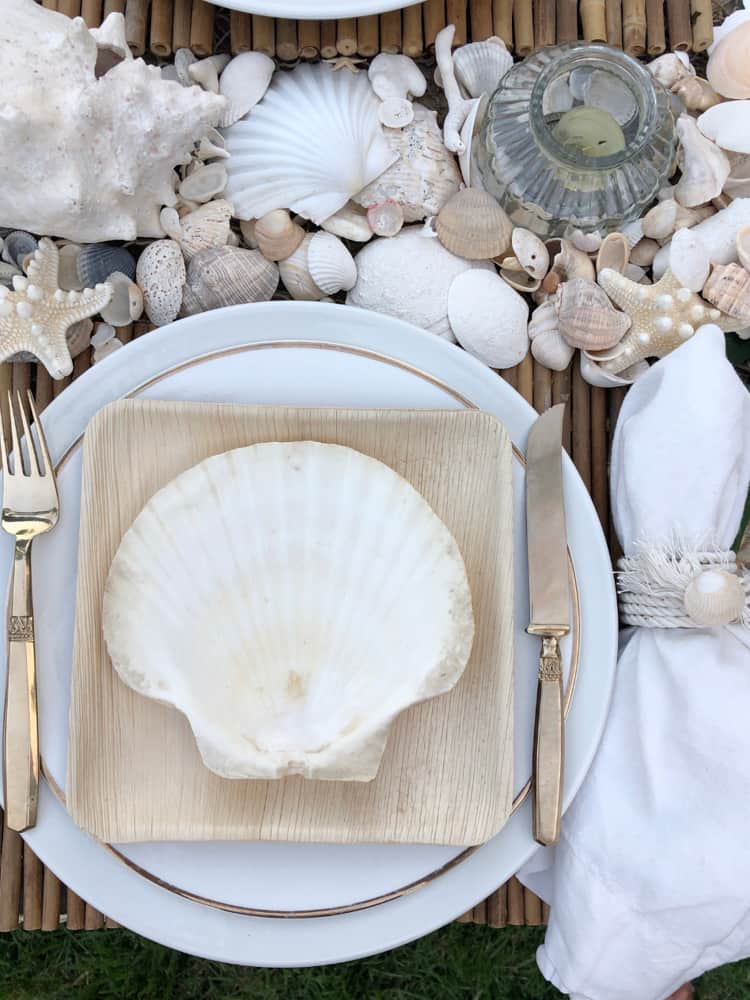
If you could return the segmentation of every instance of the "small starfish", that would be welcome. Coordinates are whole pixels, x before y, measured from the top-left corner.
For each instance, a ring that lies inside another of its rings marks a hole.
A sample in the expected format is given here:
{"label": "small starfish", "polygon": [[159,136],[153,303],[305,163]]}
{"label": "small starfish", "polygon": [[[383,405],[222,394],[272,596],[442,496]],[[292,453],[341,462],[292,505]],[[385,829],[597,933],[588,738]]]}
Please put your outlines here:
{"label": "small starfish", "polygon": [[725,330],[732,330],[739,323],[712,306],[690,289],[683,287],[669,269],[655,285],[638,284],[611,268],[605,268],[599,273],[598,282],[613,302],[631,318],[632,325],[621,341],[609,350],[589,354],[591,359],[597,361],[604,370],[617,374],[647,358],[661,358],[690,338],[702,324],[715,323]]}
{"label": "small starfish", "polygon": [[51,239],[43,238],[27,265],[27,277],[17,275],[13,277],[13,292],[0,285],[0,362],[27,351],[44,364],[52,377],[58,379],[72,373],[73,366],[66,338],[66,331],[71,325],[96,314],[109,303],[113,293],[112,285],[106,283],[79,291],[66,292],[60,289],[58,279],[59,251]]}
{"label": "small starfish", "polygon": [[354,74],[361,72],[359,66],[366,63],[366,59],[357,57],[340,56],[324,60],[324,61],[331,69],[334,72],[345,69]]}

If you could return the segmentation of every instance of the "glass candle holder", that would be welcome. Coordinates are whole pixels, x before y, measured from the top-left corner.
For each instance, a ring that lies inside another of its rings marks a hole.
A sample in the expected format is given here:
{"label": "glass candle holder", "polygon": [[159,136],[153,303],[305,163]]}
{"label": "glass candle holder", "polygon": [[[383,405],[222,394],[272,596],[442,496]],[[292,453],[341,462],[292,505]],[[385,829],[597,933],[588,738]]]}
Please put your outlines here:
{"label": "glass candle holder", "polygon": [[562,236],[572,228],[604,232],[615,230],[642,215],[672,172],[677,142],[669,94],[638,61],[617,50],[598,44],[571,43],[542,49],[509,69],[489,102],[478,140],[477,162],[485,188],[498,200],[513,222],[546,237]]}

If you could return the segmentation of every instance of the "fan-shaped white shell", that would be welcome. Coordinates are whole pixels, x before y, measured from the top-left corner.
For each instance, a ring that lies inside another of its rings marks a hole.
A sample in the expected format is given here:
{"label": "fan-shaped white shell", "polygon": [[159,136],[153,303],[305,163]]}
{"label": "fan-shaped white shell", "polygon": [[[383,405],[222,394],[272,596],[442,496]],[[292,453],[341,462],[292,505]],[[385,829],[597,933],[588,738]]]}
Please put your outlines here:
{"label": "fan-shaped white shell", "polygon": [[513,63],[513,58],[500,38],[492,38],[486,40],[467,44],[457,49],[453,54],[453,63],[457,80],[471,97],[477,98],[484,94],[494,92],[502,78]]}
{"label": "fan-shaped white shell", "polygon": [[392,719],[410,705],[451,689],[467,665],[473,637],[471,598],[462,556],[452,535],[416,490],[386,465],[349,448],[306,441],[254,445],[209,458],[176,478],[149,501],[123,539],[111,567],[104,595],[103,626],[109,654],[121,679],[139,693],[173,705],[188,717],[205,765],[224,777],[274,778],[294,773],[317,779],[371,780],[376,774]]}
{"label": "fan-shaped white shell", "polygon": [[308,248],[307,262],[310,275],[319,289],[327,295],[333,295],[342,290],[348,291],[356,284],[357,270],[355,262],[350,252],[338,237],[328,232],[318,232],[313,235]]}
{"label": "fan-shaped white shell", "polygon": [[228,183],[225,194],[240,219],[260,218],[276,208],[288,208],[319,225],[345,205],[350,198],[377,177],[399,157],[386,143],[378,117],[379,104],[365,74],[333,73],[327,65],[302,65],[290,72],[276,74],[267,92],[246,120],[239,121],[226,131]]}

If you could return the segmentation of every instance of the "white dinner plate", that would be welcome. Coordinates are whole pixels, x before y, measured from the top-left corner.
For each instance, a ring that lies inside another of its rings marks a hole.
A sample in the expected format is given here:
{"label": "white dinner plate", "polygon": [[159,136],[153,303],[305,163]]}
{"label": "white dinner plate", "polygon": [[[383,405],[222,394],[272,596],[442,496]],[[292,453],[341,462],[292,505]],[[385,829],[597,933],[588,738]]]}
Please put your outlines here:
{"label": "white dinner plate", "polygon": [[306,19],[330,19],[378,14],[413,5],[421,0],[208,0],[219,6],[277,18]]}
{"label": "white dinner plate", "polygon": [[[432,930],[464,912],[513,874],[533,852],[528,801],[524,801],[495,839],[473,851],[414,845],[338,845],[233,843],[101,845],[74,827],[59,798],[64,794],[80,493],[81,437],[89,420],[104,404],[127,395],[156,399],[354,407],[451,408],[474,406],[496,415],[505,425],[519,453],[514,463],[516,596],[515,789],[519,794],[529,777],[538,643],[522,630],[528,619],[522,453],[535,412],[500,378],[463,351],[430,334],[376,313],[320,303],[276,302],[202,314],[146,335],[92,368],[49,405],[43,418],[54,462],[63,462],[59,474],[62,514],[58,528],[36,544],[34,554],[41,752],[49,784],[43,783],[37,827],[25,835],[35,852],[73,890],[122,924],[170,946],[216,959],[250,964],[284,966],[342,961],[390,948]],[[616,659],[617,617],[609,557],[594,508],[571,462],[566,459],[564,472],[569,544],[577,584],[578,634],[565,648],[566,667],[577,664],[566,730],[565,807],[569,804],[588,768],[605,722]],[[12,541],[0,538],[0,570],[10,574]],[[323,911],[325,916],[288,916]]]}

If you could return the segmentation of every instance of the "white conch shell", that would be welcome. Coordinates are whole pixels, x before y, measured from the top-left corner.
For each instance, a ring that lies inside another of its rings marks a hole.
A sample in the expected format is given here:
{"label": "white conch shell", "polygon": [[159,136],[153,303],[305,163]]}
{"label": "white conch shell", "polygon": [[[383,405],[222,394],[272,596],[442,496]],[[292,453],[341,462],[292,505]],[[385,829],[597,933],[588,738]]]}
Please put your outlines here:
{"label": "white conch shell", "polygon": [[680,52],[670,52],[659,56],[647,64],[647,69],[666,89],[670,89],[674,84],[688,76],[695,76],[695,72],[686,53]]}
{"label": "white conch shell", "polygon": [[347,240],[364,243],[370,240],[374,234],[369,222],[365,209],[351,200],[337,212],[321,223],[323,229]]}
{"label": "white conch shell", "polygon": [[740,577],[724,570],[707,569],[697,575],[686,587],[683,599],[685,610],[696,625],[704,627],[713,627],[725,625],[739,620],[744,610],[747,598]]}
{"label": "white conch shell", "polygon": [[535,309],[529,322],[528,331],[531,342],[531,352],[533,356],[539,363],[552,370],[561,371],[565,370],[572,360],[575,350],[562,336],[559,330],[559,324],[557,312],[557,303],[554,298],[550,298]]}
{"label": "white conch shell", "polygon": [[258,250],[249,250],[228,246],[222,246],[201,251],[193,256],[188,267],[182,302],[182,315],[189,315],[234,305],[269,301],[278,287],[279,271],[275,264],[265,259]]}
{"label": "white conch shell", "polygon": [[494,92],[503,76],[513,64],[513,57],[508,51],[502,39],[495,35],[485,40],[466,44],[455,50],[452,55],[456,79],[470,97],[476,98]]}
{"label": "white conch shell", "polygon": [[462,126],[472,107],[472,102],[463,97],[456,78],[452,54],[452,46],[456,25],[450,24],[437,33],[435,40],[435,56],[440,74],[441,84],[448,102],[448,110],[443,127],[444,144],[449,151],[460,154],[466,149],[460,134]]}
{"label": "white conch shell", "polygon": [[719,196],[730,173],[731,168],[728,158],[717,145],[700,132],[693,118],[686,114],[681,114],[677,120],[676,128],[679,139],[678,162],[682,172],[680,179],[674,188],[674,197],[677,202],[685,207],[696,207],[704,204]]}
{"label": "white conch shell", "polygon": [[311,278],[325,295],[333,295],[341,291],[348,291],[355,286],[357,278],[357,269],[354,259],[349,251],[337,236],[326,232],[318,232],[312,235],[307,252],[307,264]]}
{"label": "white conch shell", "polygon": [[203,250],[226,245],[230,235],[230,222],[232,215],[232,207],[226,200],[214,200],[198,207],[181,218],[179,242],[187,262],[197,253]]}
{"label": "white conch shell", "polygon": [[454,335],[464,349],[492,368],[505,369],[519,364],[528,352],[529,347],[527,302],[498,275],[486,270],[467,270],[457,276],[451,284],[448,295],[448,319]]}
{"label": "white conch shell", "polygon": [[279,270],[282,283],[293,299],[308,301],[318,301],[325,297],[326,293],[316,285],[310,273],[308,258],[309,249],[314,234],[306,234],[297,249],[287,258],[279,262]]}
{"label": "white conch shell", "polygon": [[226,131],[228,182],[225,195],[233,204],[238,219],[258,218],[277,208],[287,208],[320,225],[398,159],[385,139],[378,117],[378,102],[364,74],[332,73],[326,65],[298,65],[293,71],[276,74],[266,94],[247,119],[237,122]]}
{"label": "white conch shell", "polygon": [[701,114],[697,121],[697,125],[701,133],[724,150],[740,153],[750,154],[750,100],[723,102],[710,108]]}
{"label": "white conch shell", "polygon": [[367,73],[373,90],[382,102],[379,111],[380,122],[389,127],[403,127],[413,120],[412,98],[424,95],[427,87],[427,81],[416,63],[408,56],[390,53],[379,53],[371,63]]}
{"label": "white conch shell", "polygon": [[724,97],[736,99],[750,98],[750,65],[747,60],[750,49],[750,21],[744,21],[726,34],[712,47],[706,71],[708,81],[714,90]]}
{"label": "white conch shell", "polygon": [[136,275],[136,281],[143,294],[145,311],[152,323],[157,326],[165,325],[177,318],[182,302],[183,288],[186,278],[186,270],[182,252],[179,245],[173,241],[168,239],[156,241],[146,246],[138,261]]}
{"label": "white conch shell", "polygon": [[394,238],[374,240],[362,248],[356,259],[358,274],[357,283],[347,296],[346,303],[401,318],[451,341],[455,339],[448,320],[448,293],[453,279],[467,269],[480,268],[494,272],[493,265],[487,261],[469,261],[452,254],[436,239],[424,234],[422,227],[414,226],[402,229]]}
{"label": "white conch shell", "polygon": [[413,121],[403,129],[385,129],[385,137],[396,161],[375,180],[354,195],[354,201],[366,208],[390,199],[402,205],[405,222],[414,222],[437,214],[452,195],[460,189],[461,177],[454,158],[445,148],[435,113],[415,101]]}
{"label": "white conch shell", "polygon": [[271,81],[275,68],[274,61],[262,52],[242,52],[230,61],[222,73],[219,82],[219,91],[227,100],[227,106],[219,123],[221,127],[229,127],[247,114],[263,97]]}
{"label": "white conch shell", "polygon": [[392,720],[410,705],[450,690],[465,671],[475,631],[466,569],[455,539],[419,493],[399,475],[379,461],[343,446],[304,441],[258,444],[211,457],[183,473],[150,499],[122,540],[109,572],[103,600],[103,630],[110,657],[121,679],[139,693],[173,705],[187,716],[206,767],[226,778],[278,778],[292,773],[315,779],[365,781],[375,778]]}
{"label": "white conch shell", "polygon": [[[737,198],[725,208],[700,222],[692,228],[695,235],[700,238],[708,252],[711,262],[723,264],[737,261],[736,235],[742,226],[750,224],[750,198]],[[670,251],[668,245],[660,249],[653,261],[654,280],[658,280],[668,269]]]}
{"label": "white conch shell", "polygon": [[159,69],[134,59],[123,59],[97,80],[98,43],[81,18],[71,20],[30,0],[15,0],[3,5],[2,112],[0,116],[0,219],[4,225],[86,242],[163,236],[159,215],[162,206],[176,203],[174,166],[188,163],[194,145],[218,119],[226,105],[224,99],[195,87],[188,89],[162,79]]}
{"label": "white conch shell", "polygon": [[683,286],[688,288],[692,291],[700,292],[703,288],[708,277],[710,269],[710,260],[708,252],[703,242],[694,230],[682,228],[678,230],[674,235],[670,243],[670,269]]}

